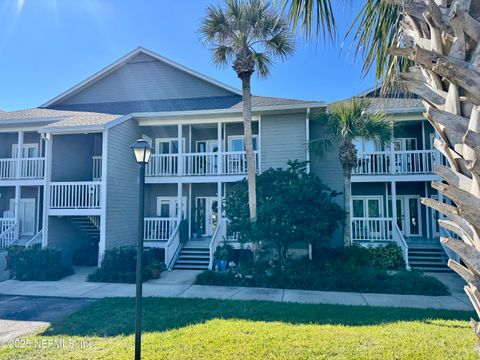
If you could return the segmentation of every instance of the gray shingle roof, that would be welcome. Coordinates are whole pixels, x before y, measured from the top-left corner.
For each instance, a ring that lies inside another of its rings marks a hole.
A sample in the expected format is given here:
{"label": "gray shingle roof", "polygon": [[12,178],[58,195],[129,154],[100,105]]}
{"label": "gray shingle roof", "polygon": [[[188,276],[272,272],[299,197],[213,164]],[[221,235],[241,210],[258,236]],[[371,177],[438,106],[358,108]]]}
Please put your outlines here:
{"label": "gray shingle roof", "polygon": [[419,109],[423,109],[424,107],[420,99],[414,98],[392,98],[378,97],[376,98],[368,98],[371,102],[370,109],[375,110],[391,110],[410,109],[413,111],[419,111]]}
{"label": "gray shingle roof", "polygon": [[4,112],[0,113],[0,126],[4,122],[8,122],[13,121],[21,123],[22,121],[37,120],[43,120],[48,123],[48,122],[52,122],[44,127],[48,128],[86,126],[98,126],[103,125],[119,117],[118,115],[89,112],[69,111],[65,111],[49,109],[35,108],[34,109],[30,109],[8,112]]}
{"label": "gray shingle roof", "polygon": [[[161,112],[186,111],[224,109],[235,109],[242,108],[242,96],[228,96],[195,98],[174,99],[160,100],[130,101],[105,103],[85,104],[78,104],[56,105],[52,109],[83,111],[92,111],[111,114],[123,115],[140,112]],[[313,103],[310,101],[296,100],[292,99],[254,96],[252,98],[252,107],[258,107],[302,104]]]}

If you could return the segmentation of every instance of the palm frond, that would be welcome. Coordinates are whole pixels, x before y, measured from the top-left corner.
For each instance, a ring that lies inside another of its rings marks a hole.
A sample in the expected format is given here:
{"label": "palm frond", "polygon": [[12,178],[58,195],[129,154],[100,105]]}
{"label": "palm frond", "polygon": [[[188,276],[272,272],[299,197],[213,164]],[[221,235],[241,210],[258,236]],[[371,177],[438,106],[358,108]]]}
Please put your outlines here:
{"label": "palm frond", "polygon": [[264,77],[268,77],[270,74],[270,68],[272,64],[272,61],[270,57],[265,53],[260,53],[254,52],[252,56],[255,62],[255,64],[258,70],[259,76]]}
{"label": "palm frond", "polygon": [[289,18],[293,25],[294,29],[300,29],[307,37],[311,37],[314,33],[318,36],[321,32],[324,38],[328,36],[330,40],[334,40],[336,33],[336,23],[331,0],[284,0],[284,9],[287,9]]}

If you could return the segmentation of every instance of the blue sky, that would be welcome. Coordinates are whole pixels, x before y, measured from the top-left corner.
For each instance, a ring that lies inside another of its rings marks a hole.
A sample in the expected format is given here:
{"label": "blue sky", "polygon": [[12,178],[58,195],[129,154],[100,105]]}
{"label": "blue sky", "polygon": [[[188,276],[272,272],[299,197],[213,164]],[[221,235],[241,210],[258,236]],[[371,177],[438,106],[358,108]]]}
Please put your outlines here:
{"label": "blue sky", "polygon": [[[198,40],[197,30],[208,4],[217,2],[206,0],[0,0],[0,85],[0,108],[7,111],[38,106],[103,68],[133,49],[141,45],[173,60],[235,87],[240,88],[240,82],[230,68],[218,68],[211,64],[209,51]],[[356,61],[347,48],[300,40],[297,45],[296,53],[284,63],[277,62],[269,79],[253,79],[252,92],[258,95],[329,101],[349,97],[374,85],[373,76],[361,77],[361,60]],[[358,4],[351,8],[340,5],[336,8],[340,33],[344,33],[358,9]]]}

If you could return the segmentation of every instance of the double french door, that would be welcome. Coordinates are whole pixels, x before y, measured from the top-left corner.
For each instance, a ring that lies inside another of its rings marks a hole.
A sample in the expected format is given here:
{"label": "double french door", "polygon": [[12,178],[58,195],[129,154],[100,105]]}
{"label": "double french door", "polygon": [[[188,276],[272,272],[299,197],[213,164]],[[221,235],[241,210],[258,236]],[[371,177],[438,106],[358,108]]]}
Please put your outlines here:
{"label": "double french door", "polygon": [[[422,232],[422,221],[421,217],[420,196],[414,195],[397,195],[396,201],[397,219],[396,218],[397,224],[403,235],[408,237],[415,236],[421,236]],[[391,197],[389,200],[389,207],[388,205],[389,214],[392,214],[392,210]]]}
{"label": "double french door", "polygon": [[212,236],[218,224],[218,201],[217,197],[195,197],[195,219],[196,233],[206,236]]}

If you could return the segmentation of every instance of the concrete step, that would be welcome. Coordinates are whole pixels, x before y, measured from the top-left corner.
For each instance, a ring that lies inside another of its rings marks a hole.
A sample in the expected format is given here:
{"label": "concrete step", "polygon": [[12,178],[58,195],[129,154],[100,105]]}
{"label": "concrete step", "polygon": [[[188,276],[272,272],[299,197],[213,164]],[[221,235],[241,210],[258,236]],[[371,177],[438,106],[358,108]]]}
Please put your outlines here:
{"label": "concrete step", "polygon": [[194,265],[189,265],[186,264],[182,265],[175,265],[174,268],[176,270],[207,270],[208,268],[208,264],[204,266]]}
{"label": "concrete step", "polygon": [[196,259],[205,260],[209,260],[210,257],[208,256],[196,255],[180,254],[181,255],[177,258],[180,260]]}

